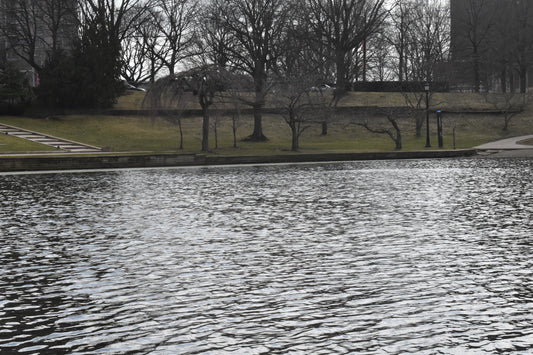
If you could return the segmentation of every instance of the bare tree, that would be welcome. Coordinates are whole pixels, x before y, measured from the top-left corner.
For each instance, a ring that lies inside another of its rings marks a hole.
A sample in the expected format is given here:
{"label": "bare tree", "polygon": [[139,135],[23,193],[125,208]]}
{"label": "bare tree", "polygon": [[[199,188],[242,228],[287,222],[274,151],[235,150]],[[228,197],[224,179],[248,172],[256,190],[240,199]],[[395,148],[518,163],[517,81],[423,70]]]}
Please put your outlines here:
{"label": "bare tree", "polygon": [[386,30],[386,37],[396,53],[396,74],[400,83],[408,79],[408,63],[410,35],[410,29],[415,19],[413,8],[415,3],[412,1],[396,0],[393,5],[391,15],[388,19]]}
{"label": "bare tree", "polygon": [[49,55],[53,55],[66,48],[70,48],[73,42],[77,37],[76,4],[74,0],[42,0],[40,1],[35,1],[43,20],[43,26],[45,26],[46,35],[42,37],[43,42],[46,43],[45,47],[48,48]]}
{"label": "bare tree", "polygon": [[[143,100],[142,107],[149,110],[152,121],[153,124],[157,116],[157,115],[161,113],[164,119],[171,124],[178,127],[179,141],[179,149],[183,149],[183,131],[182,120],[184,111],[189,108],[185,104],[185,97],[189,94],[185,92],[185,87],[182,82],[178,80],[175,76],[166,76],[155,81],[148,91]],[[176,107],[178,108],[171,111],[172,113],[168,111]]]}
{"label": "bare tree", "polygon": [[496,19],[498,14],[499,2],[494,0],[463,0],[459,2],[455,1],[452,5],[457,7],[456,11],[457,15],[456,24],[454,31],[455,38],[454,55],[455,59],[469,60],[472,66],[473,82],[474,92],[480,92],[482,79],[482,69],[487,63],[490,45],[495,36],[494,29]]}
{"label": "bare tree", "polygon": [[[135,85],[148,80],[153,83],[157,74],[163,66],[157,55],[161,53],[162,48],[159,44],[159,33],[157,23],[154,19],[154,15],[150,8],[147,8],[143,7],[135,7],[131,9],[128,15],[136,18],[135,22],[126,38],[124,40],[122,46],[122,55],[123,59],[122,76],[129,82]],[[136,12],[141,11],[140,17]]]}
{"label": "bare tree", "polygon": [[233,140],[233,147],[237,149],[237,132],[239,128],[243,123],[241,114],[243,106],[249,105],[248,93],[253,89],[253,84],[248,75],[239,74],[227,71],[223,71],[221,72],[228,76],[222,80],[226,83],[224,91],[220,94],[220,103],[224,105],[226,115],[229,115],[231,119]]}
{"label": "bare tree", "polygon": [[433,89],[425,93],[422,83],[413,83],[407,86],[410,90],[401,92],[404,99],[405,105],[409,110],[411,117],[414,117],[415,123],[415,136],[418,138],[422,136],[422,129],[427,118],[428,111],[433,107],[438,107],[444,103],[441,101],[436,101]]}
{"label": "bare tree", "polygon": [[254,128],[252,133],[247,139],[251,141],[263,141],[268,139],[263,133],[262,120],[262,113],[269,87],[268,82],[269,74],[276,61],[287,24],[291,17],[292,5],[290,1],[282,0],[215,0],[213,4],[221,10],[221,20],[220,25],[229,30],[234,40],[235,45],[230,48],[231,60],[235,67],[247,73],[254,79],[254,99],[251,103],[254,117]]}
{"label": "bare tree", "polygon": [[515,116],[524,111],[526,107],[529,100],[529,95],[525,93],[510,92],[500,93],[489,93],[485,92],[483,96],[486,102],[491,104],[496,110],[500,111],[503,115],[504,120],[504,124],[502,128],[503,131],[507,131],[509,127],[511,121]]}
{"label": "bare tree", "polygon": [[22,59],[38,72],[42,69],[47,57],[55,55],[65,48],[70,48],[77,35],[76,24],[76,0],[43,0],[39,1],[13,0],[13,1],[0,1],[0,13],[5,14],[5,20],[0,21],[0,33],[6,41],[7,49]]}
{"label": "bare tree", "polygon": [[393,140],[396,150],[402,150],[402,134],[399,120],[403,117],[410,115],[410,109],[403,107],[387,107],[385,108],[379,108],[375,114],[384,116],[390,126],[380,124],[373,118],[371,123],[368,117],[361,122],[357,122],[356,124],[365,128],[370,132],[378,134],[385,134]]}
{"label": "bare tree", "polygon": [[[334,108],[349,89],[350,82],[349,78],[359,67],[359,62],[354,63],[349,59],[355,54],[355,59],[358,50],[366,41],[366,39],[380,28],[386,18],[387,12],[384,7],[384,0],[307,0],[308,8],[308,16],[307,21],[310,36],[319,47],[327,48],[324,54],[330,55],[329,59],[335,64],[335,88],[330,106]],[[326,117],[322,123],[322,135],[326,135],[328,130],[328,121]]]}
{"label": "bare tree", "polygon": [[275,86],[272,100],[274,105],[280,112],[291,131],[291,150],[296,152],[299,148],[299,140],[303,132],[315,123],[324,119],[317,120],[317,115],[324,114],[324,109],[327,105],[324,99],[324,95],[319,86],[324,80],[313,61],[309,61],[307,54],[310,50],[305,41],[302,41],[302,37],[305,33],[301,22],[295,21],[288,25],[284,40],[284,46],[274,69]]}
{"label": "bare tree", "polygon": [[434,71],[436,63],[447,62],[449,58],[450,36],[449,11],[447,4],[423,0],[414,0],[414,6],[412,10],[415,17],[415,21],[411,22],[408,41],[409,45],[407,58],[409,75],[411,80],[418,81],[426,81],[431,82],[434,77]]}
{"label": "bare tree", "polygon": [[361,47],[362,43],[381,26],[386,16],[384,5],[384,0],[308,0],[309,12],[308,22],[311,33],[316,35],[315,39],[325,45],[331,46],[336,72],[336,101],[347,91],[349,83],[347,79],[348,67],[348,55],[354,50]]}
{"label": "bare tree", "polygon": [[230,63],[231,51],[235,44],[235,38],[232,34],[231,29],[223,25],[224,17],[224,9],[212,3],[201,10],[201,15],[197,17],[197,31],[199,35],[197,39],[197,45],[199,49],[199,59],[202,64],[215,64],[222,68],[226,68]]}
{"label": "bare tree", "polygon": [[327,103],[322,93],[308,90],[312,81],[309,76],[299,75],[295,75],[278,82],[274,102],[275,106],[279,109],[284,120],[291,130],[291,151],[298,151],[300,146],[299,142],[302,134],[309,128],[318,122],[323,121],[322,115],[326,113]]}
{"label": "bare tree", "polygon": [[370,37],[366,42],[367,50],[368,53],[364,62],[366,70],[374,80],[383,81],[388,81],[394,79],[395,69],[393,63],[392,47],[386,37],[385,33],[376,33]]}
{"label": "bare tree", "polygon": [[161,43],[159,34],[160,35],[158,23],[159,23],[159,15],[150,8],[147,11],[147,21],[142,21],[138,27],[136,27],[136,35],[139,36],[143,46],[144,58],[149,68],[149,79],[152,84],[155,82],[156,75],[161,71],[164,65],[162,59],[164,56],[165,48]]}
{"label": "bare tree", "polygon": [[150,109],[156,109],[178,103],[184,97],[183,93],[187,91],[192,93],[197,99],[202,111],[202,139],[201,148],[203,152],[207,152],[209,148],[210,110],[214,103],[216,95],[220,92],[225,90],[226,80],[229,76],[223,69],[213,65],[209,65],[195,68],[159,79],[148,92],[143,101],[143,107]]}
{"label": "bare tree", "polygon": [[500,90],[505,93],[506,91],[515,92],[515,87],[514,80],[515,72],[513,56],[513,50],[514,44],[506,39],[508,34],[512,32],[512,21],[501,21],[496,23],[494,30],[494,36],[490,42],[487,64],[493,74],[495,73],[496,78],[499,79],[500,85]]}
{"label": "bare tree", "polygon": [[80,17],[80,22],[82,27],[87,24],[94,23],[101,27],[101,31],[107,35],[109,41],[115,41],[121,43],[131,33],[132,27],[139,23],[139,19],[143,17],[146,10],[150,3],[145,0],[121,0],[117,1],[111,0],[78,0],[78,6]]}
{"label": "bare tree", "polygon": [[152,52],[163,64],[168,71],[169,75],[173,75],[182,63],[182,70],[184,61],[192,57],[197,53],[195,46],[196,42],[195,24],[196,18],[199,14],[198,0],[154,0],[153,8],[151,12],[153,15],[152,21],[158,27],[159,35],[160,47],[152,47],[160,49]]}
{"label": "bare tree", "polygon": [[533,64],[533,2],[526,0],[518,0],[510,2],[505,2],[499,10],[510,20],[506,21],[501,21],[498,25],[499,28],[496,48],[501,52],[503,48],[507,49],[509,54],[508,61],[514,70],[518,73],[520,92],[526,93],[528,84],[527,79],[528,71]]}
{"label": "bare tree", "polygon": [[158,64],[157,68],[151,64],[147,57],[149,52],[147,48],[147,44],[139,36],[133,36],[126,41],[123,45],[122,52],[122,58],[124,62],[121,73],[123,78],[128,82],[134,85],[136,85],[154,77],[154,71],[157,72],[162,66]]}

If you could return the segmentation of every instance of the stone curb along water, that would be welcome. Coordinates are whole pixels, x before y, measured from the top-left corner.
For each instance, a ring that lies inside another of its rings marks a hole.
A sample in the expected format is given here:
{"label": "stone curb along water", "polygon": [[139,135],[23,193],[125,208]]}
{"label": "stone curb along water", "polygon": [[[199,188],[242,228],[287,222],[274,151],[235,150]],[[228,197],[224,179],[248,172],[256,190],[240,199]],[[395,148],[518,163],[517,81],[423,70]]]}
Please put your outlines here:
{"label": "stone curb along water", "polygon": [[34,155],[0,156],[0,172],[47,171],[68,170],[105,169],[191,166],[224,165],[288,163],[343,161],[376,160],[449,158],[474,156],[478,153],[475,149],[467,150],[446,150],[424,151],[393,152],[355,153],[319,154],[295,154],[260,156],[220,156],[204,154],[143,154],[121,155],[114,154],[96,155]]}

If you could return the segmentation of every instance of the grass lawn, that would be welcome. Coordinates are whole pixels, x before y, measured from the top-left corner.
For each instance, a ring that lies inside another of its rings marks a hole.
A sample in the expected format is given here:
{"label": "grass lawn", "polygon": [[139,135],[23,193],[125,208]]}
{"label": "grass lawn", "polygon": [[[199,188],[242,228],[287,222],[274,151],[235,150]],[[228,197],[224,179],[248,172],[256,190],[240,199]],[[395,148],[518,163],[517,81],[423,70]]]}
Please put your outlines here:
{"label": "grass lawn", "polygon": [[[22,117],[0,117],[0,122],[105,148],[110,151],[121,152],[173,152],[196,153],[200,152],[201,140],[201,117],[196,117],[181,119],[184,136],[183,150],[179,150],[179,134],[178,127],[161,118],[152,119],[148,117],[92,115],[70,115],[47,119],[38,119]],[[453,149],[453,126],[456,133],[456,149],[469,148],[488,142],[508,137],[533,134],[533,110],[530,109],[512,119],[508,132],[502,132],[503,116],[496,114],[445,114],[443,118],[444,136],[444,149]],[[300,139],[301,153],[321,152],[361,152],[390,151],[394,150],[394,143],[387,135],[370,133],[364,128],[353,124],[355,117],[342,117],[330,122],[327,136],[320,136],[320,126],[315,124],[305,131]],[[263,121],[264,132],[270,141],[262,143],[251,143],[241,141],[252,132],[252,117],[246,115],[241,118],[237,133],[238,147],[234,149],[230,117],[220,117],[218,128],[218,147],[215,146],[215,136],[213,126],[210,133],[210,149],[212,153],[224,155],[290,154],[290,129],[279,115],[265,115]],[[407,118],[400,121],[403,140],[403,150],[425,150],[425,127],[421,137],[415,137],[414,119]],[[50,149],[45,146],[10,137],[1,137],[0,142],[0,152],[39,151]],[[364,100],[364,105],[372,105],[384,100],[393,105],[398,98],[396,94],[372,93],[353,93],[352,100]],[[134,109],[139,108],[145,92],[130,92],[118,101],[116,109]],[[433,114],[430,119],[432,149],[437,149],[436,122]],[[455,102],[462,100],[470,105],[475,105],[468,94],[455,94]],[[372,122],[382,127],[390,128],[390,124],[383,119],[371,118]],[[349,105],[358,105],[353,101]],[[216,115],[212,115],[212,124]]]}
{"label": "grass lawn", "polygon": [[0,153],[23,152],[55,151],[57,150],[53,147],[41,144],[18,138],[8,135],[0,134]]}
{"label": "grass lawn", "polygon": [[[179,145],[178,127],[162,119],[157,119],[153,121],[149,118],[93,115],[73,115],[51,120],[14,117],[1,117],[0,122],[105,148],[111,151],[136,151],[177,152]],[[456,148],[468,148],[491,141],[514,136],[533,134],[533,121],[526,115],[515,117],[508,132],[502,132],[503,118],[497,115],[449,115],[444,118],[444,149],[453,149],[452,129],[456,126]],[[386,135],[374,134],[347,121],[331,122],[327,136],[320,136],[320,127],[316,124],[305,131],[300,139],[301,152],[357,152],[390,151],[394,150],[394,142]],[[230,119],[221,121],[218,128],[218,148],[215,148],[215,137],[213,128],[210,134],[210,146],[213,153],[227,155],[284,154],[290,151],[290,130],[282,119],[275,115],[266,115],[263,122],[265,135],[270,139],[266,143],[252,143],[240,141],[252,132],[252,117],[242,117],[243,124],[238,128],[238,148],[233,148],[233,139]],[[183,119],[182,124],[184,135],[184,152],[199,152],[201,140],[201,117]],[[405,119],[401,122],[403,141],[403,150],[418,150],[425,149],[425,129],[422,137],[415,138],[413,119]],[[25,141],[16,144],[11,141],[17,139],[9,137],[8,145],[0,146],[1,151],[21,151],[44,150],[46,146],[39,145],[31,146]],[[432,117],[431,128],[431,138],[433,149],[437,146],[436,125]],[[387,128],[387,123],[383,120],[376,119],[376,124]]]}

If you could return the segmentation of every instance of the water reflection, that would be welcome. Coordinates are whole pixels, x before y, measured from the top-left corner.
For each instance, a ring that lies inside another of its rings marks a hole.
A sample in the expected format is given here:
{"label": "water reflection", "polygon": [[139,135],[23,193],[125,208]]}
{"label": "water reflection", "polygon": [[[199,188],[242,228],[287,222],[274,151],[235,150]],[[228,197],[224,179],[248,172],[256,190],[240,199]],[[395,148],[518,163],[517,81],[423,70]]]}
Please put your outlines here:
{"label": "water reflection", "polygon": [[256,167],[146,170],[68,174],[0,176],[0,229],[2,233],[0,288],[0,349],[5,352],[38,353],[256,353],[418,353],[422,354],[519,353],[533,350],[531,250],[531,160],[440,160],[436,161],[400,161]]}

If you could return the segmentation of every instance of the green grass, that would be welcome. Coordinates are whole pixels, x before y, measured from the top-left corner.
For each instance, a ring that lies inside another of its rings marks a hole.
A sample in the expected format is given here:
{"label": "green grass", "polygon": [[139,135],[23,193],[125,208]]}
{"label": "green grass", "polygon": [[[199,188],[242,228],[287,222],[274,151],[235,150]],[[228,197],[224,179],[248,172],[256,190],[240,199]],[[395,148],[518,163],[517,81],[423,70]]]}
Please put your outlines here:
{"label": "green grass", "polygon": [[[106,116],[102,115],[74,115],[70,116],[60,116],[53,120],[12,117],[1,118],[0,122],[23,128],[104,148],[108,150],[117,151],[174,151],[178,148],[176,127],[159,120],[153,123],[149,118]],[[189,120],[183,124],[187,128],[193,120]],[[190,139],[195,140],[194,135],[190,135]]]}
{"label": "green grass", "polygon": [[[0,122],[105,148],[116,152],[133,151],[178,152],[178,128],[162,119],[157,119],[153,121],[149,118],[91,115],[74,115],[51,120],[14,117],[0,117]],[[533,120],[526,114],[515,117],[508,132],[502,132],[503,118],[497,115],[450,115],[444,116],[444,149],[453,149],[452,130],[456,125],[456,148],[469,148],[483,143],[508,137],[533,134]],[[339,122],[331,122],[327,136],[320,136],[320,126],[316,124],[306,130],[300,139],[301,152],[369,152],[394,150],[394,142],[386,135],[373,134],[360,127],[343,120]],[[233,139],[229,119],[222,120],[218,129],[218,150],[215,146],[215,137],[212,129],[210,133],[210,147],[212,152],[224,155],[287,154],[290,150],[290,130],[282,119],[275,115],[266,115],[263,121],[265,135],[270,139],[266,143],[251,143],[242,141],[252,130],[252,117],[242,117],[243,124],[238,128],[238,148],[233,148]],[[199,152],[201,140],[201,117],[182,119],[184,135],[184,152]],[[415,137],[413,119],[405,119],[401,121],[403,141],[403,150],[423,150],[425,145],[425,129],[421,138]],[[20,151],[43,150],[43,145],[31,147],[24,140],[18,148],[12,142],[7,146],[0,146],[1,151]],[[437,145],[435,117],[431,119],[431,138],[433,150]],[[388,123],[384,120],[374,119],[377,125],[387,127]]]}
{"label": "green grass", "polygon": [[18,138],[8,135],[0,134],[0,153],[13,153],[28,152],[51,151],[57,150],[53,147]]}
{"label": "green grass", "polygon": [[127,91],[123,96],[119,97],[114,107],[115,109],[122,110],[137,110],[141,109],[142,101],[145,95],[145,92],[139,91]]}
{"label": "green grass", "polygon": [[[101,147],[114,152],[177,152],[191,153],[200,152],[201,140],[201,117],[182,119],[184,138],[184,150],[178,150],[178,127],[161,118],[152,120],[148,117],[92,115],[70,115],[47,119],[38,119],[22,117],[0,117],[0,122]],[[456,127],[456,149],[469,148],[488,142],[509,137],[533,134],[533,121],[530,110],[514,117],[507,132],[502,131],[503,116],[495,114],[443,114],[444,136],[444,149],[453,149],[452,130]],[[352,117],[342,117],[330,123],[328,136],[320,136],[320,126],[316,123],[303,133],[300,139],[300,151],[304,153],[321,152],[370,152],[394,150],[394,142],[386,135],[373,134],[350,121],[357,119]],[[243,115],[238,131],[238,147],[234,149],[230,118],[222,117],[218,129],[218,148],[215,147],[215,137],[213,128],[210,133],[210,151],[216,154],[227,155],[245,155],[286,154],[290,153],[290,129],[279,115],[265,115],[263,121],[264,132],[270,141],[262,143],[251,143],[241,141],[252,132],[252,117]],[[414,118],[401,119],[403,142],[403,150],[425,150],[425,127],[421,137],[415,137]],[[11,137],[6,141],[0,140],[0,152],[40,151],[52,148]],[[399,99],[396,94],[371,93],[353,93],[352,100],[362,100],[369,105],[382,101],[394,107]],[[139,108],[144,92],[132,92],[119,100],[116,107],[122,109],[132,109]],[[431,139],[433,150],[437,147],[435,115],[431,115]],[[449,95],[456,101],[462,100],[470,105],[474,105],[471,94]],[[382,127],[391,127],[383,118],[369,118],[376,124]],[[352,101],[349,105],[356,105],[358,102]],[[213,114],[212,122],[216,119]]]}

